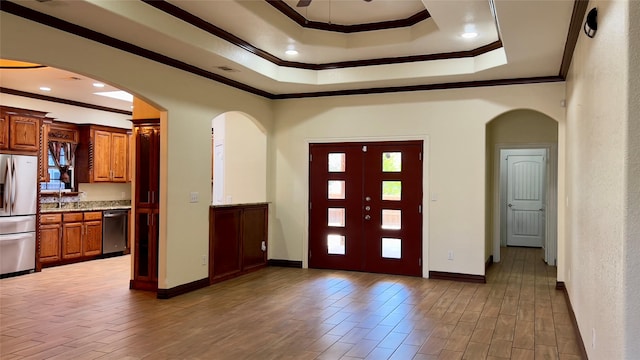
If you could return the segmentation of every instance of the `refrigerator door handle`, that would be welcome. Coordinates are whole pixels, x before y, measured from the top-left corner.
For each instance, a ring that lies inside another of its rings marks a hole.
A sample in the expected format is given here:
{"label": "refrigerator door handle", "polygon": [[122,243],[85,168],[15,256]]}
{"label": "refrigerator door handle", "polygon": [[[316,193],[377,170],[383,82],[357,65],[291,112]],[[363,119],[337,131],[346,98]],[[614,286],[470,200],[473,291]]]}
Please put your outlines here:
{"label": "refrigerator door handle", "polygon": [[10,211],[11,187],[11,181],[10,162],[11,158],[7,158],[6,167],[5,179],[4,204],[4,212],[6,213]]}
{"label": "refrigerator door handle", "polygon": [[11,172],[11,207],[12,211],[15,210],[15,203],[16,191],[15,176],[16,161],[14,157]]}

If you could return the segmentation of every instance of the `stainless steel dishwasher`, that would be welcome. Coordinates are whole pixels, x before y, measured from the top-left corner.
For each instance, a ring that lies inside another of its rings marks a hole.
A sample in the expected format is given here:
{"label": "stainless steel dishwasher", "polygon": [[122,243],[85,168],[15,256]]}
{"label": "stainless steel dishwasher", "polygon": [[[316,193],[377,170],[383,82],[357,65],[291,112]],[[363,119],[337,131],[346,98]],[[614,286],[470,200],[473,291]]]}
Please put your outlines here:
{"label": "stainless steel dishwasher", "polygon": [[127,249],[128,227],[128,210],[109,210],[103,212],[103,223],[102,252],[104,254],[111,254],[122,253]]}

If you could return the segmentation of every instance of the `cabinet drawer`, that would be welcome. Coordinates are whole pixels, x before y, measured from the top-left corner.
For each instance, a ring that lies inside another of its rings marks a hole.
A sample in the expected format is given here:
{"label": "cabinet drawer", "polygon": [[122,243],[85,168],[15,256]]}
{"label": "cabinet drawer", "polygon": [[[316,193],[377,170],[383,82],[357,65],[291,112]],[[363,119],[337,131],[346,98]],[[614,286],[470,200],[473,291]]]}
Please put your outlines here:
{"label": "cabinet drawer", "polygon": [[102,212],[85,212],[84,215],[84,220],[102,220]]}
{"label": "cabinet drawer", "polygon": [[61,214],[57,213],[58,214],[41,214],[40,220],[41,224],[49,224],[60,223],[62,218]]}
{"label": "cabinet drawer", "polygon": [[64,222],[82,222],[83,220],[83,213],[65,213],[64,212],[63,217]]}

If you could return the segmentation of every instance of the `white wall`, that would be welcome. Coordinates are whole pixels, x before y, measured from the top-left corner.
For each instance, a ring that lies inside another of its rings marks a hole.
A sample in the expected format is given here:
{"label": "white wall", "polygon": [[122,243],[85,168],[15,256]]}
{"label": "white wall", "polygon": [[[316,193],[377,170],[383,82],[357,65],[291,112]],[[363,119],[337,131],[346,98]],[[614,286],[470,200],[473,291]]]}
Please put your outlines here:
{"label": "white wall", "polygon": [[[625,259],[631,254],[625,254],[626,247],[637,242],[638,238],[632,239],[625,235],[625,224],[628,220],[628,185],[638,186],[637,165],[635,177],[628,184],[625,174],[629,169],[629,151],[627,147],[629,124],[629,65],[627,61],[629,54],[629,7],[638,8],[635,1],[591,1],[588,8],[598,7],[598,32],[592,40],[581,33],[575,52],[567,83],[567,197],[564,202],[566,207],[565,282],[589,359],[630,359],[638,357],[637,344],[639,322],[632,323],[624,310],[631,311],[638,320],[637,275],[625,268]],[[625,289],[629,284],[635,284],[636,297],[631,299]],[[637,195],[633,200],[637,212],[638,200]],[[638,133],[631,137],[637,139]]]}
{"label": "white wall", "polygon": [[[266,99],[130,54],[2,12],[0,12],[0,52],[4,58],[40,63],[85,75],[94,78],[107,79],[109,83],[125,90],[166,111],[161,117],[162,131],[161,172],[167,176],[162,178],[160,199],[161,203],[160,214],[159,288],[170,288],[208,277],[208,266],[201,263],[202,256],[208,255],[208,214],[211,196],[210,175],[211,153],[211,119],[224,112],[234,110],[241,111],[256,119],[269,132],[272,121],[271,102]],[[190,192],[199,192],[201,196],[199,203],[190,203]]]}
{"label": "white wall", "polygon": [[[564,122],[564,109],[560,106],[565,90],[563,83],[527,85],[391,94],[290,100],[277,101],[275,112],[277,120],[273,139],[275,176],[274,186],[275,206],[272,217],[270,258],[307,261],[308,142],[329,140],[422,137],[428,138],[428,148],[425,148],[426,174],[423,204],[426,209],[423,221],[425,229],[423,247],[426,254],[423,271],[426,276],[429,270],[471,274],[484,274],[485,230],[485,127],[487,122],[506,111],[524,108],[537,110],[559,121]],[[453,250],[456,258],[452,261],[447,260],[448,250]],[[429,201],[430,193],[438,194],[438,201]]]}
{"label": "white wall", "polygon": [[79,183],[79,191],[81,192],[80,201],[97,201],[120,200],[131,200],[131,183]]}
{"label": "white wall", "polygon": [[[628,151],[628,159],[626,177],[626,199],[625,244],[624,261],[626,268],[625,283],[624,287],[625,291],[624,314],[626,321],[624,328],[625,340],[624,350],[627,357],[637,356],[640,352],[640,299],[640,281],[637,276],[640,272],[640,123],[640,20],[638,16],[629,16],[628,23],[629,34],[628,93],[629,104],[627,137]],[[629,9],[628,14],[640,14],[640,1],[629,1]]]}
{"label": "white wall", "polygon": [[214,185],[213,204],[217,205],[224,204],[239,204],[261,202],[267,202],[267,133],[261,126],[249,117],[239,112],[229,112],[218,116],[213,120],[214,144],[216,151],[222,150],[222,157],[214,162]]}

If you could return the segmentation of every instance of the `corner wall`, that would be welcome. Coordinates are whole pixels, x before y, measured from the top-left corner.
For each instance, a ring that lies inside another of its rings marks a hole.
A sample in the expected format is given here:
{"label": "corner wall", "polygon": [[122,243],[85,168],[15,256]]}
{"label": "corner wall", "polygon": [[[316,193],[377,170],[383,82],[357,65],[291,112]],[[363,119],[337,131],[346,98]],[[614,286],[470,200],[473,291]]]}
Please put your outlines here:
{"label": "corner wall", "polygon": [[[630,282],[637,281],[637,274],[631,274],[626,266],[625,248],[632,243],[625,230],[628,219],[628,185],[626,177],[629,166],[628,132],[629,128],[629,91],[626,85],[631,79],[628,60],[630,39],[628,34],[630,6],[637,8],[636,1],[591,1],[588,8],[598,7],[598,32],[592,40],[581,32],[567,81],[567,155],[566,170],[567,198],[558,202],[565,205],[566,215],[565,271],[564,279],[589,359],[632,359],[639,353],[629,351],[638,337],[638,322],[631,324],[624,309],[634,307],[637,316],[637,296],[631,306],[625,289]],[[633,340],[628,337],[630,328],[635,328]]]}
{"label": "corner wall", "polygon": [[[640,272],[640,18],[636,16],[629,16],[629,60],[628,67],[629,71],[628,104],[629,105],[627,139],[628,160],[626,176],[626,188],[627,192],[625,209],[627,213],[625,231],[625,246],[624,253],[626,266],[624,315],[626,320],[624,328],[625,338],[624,350],[628,357],[640,355],[640,316],[640,281],[637,276]],[[640,14],[640,1],[629,1],[629,14]]]}

